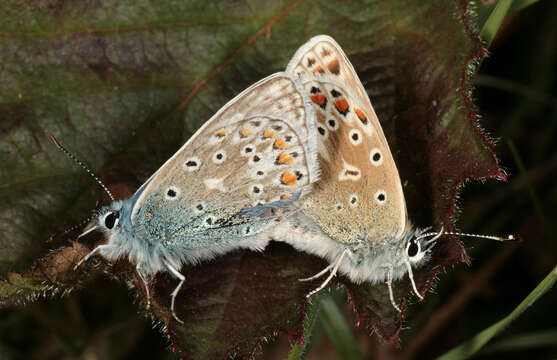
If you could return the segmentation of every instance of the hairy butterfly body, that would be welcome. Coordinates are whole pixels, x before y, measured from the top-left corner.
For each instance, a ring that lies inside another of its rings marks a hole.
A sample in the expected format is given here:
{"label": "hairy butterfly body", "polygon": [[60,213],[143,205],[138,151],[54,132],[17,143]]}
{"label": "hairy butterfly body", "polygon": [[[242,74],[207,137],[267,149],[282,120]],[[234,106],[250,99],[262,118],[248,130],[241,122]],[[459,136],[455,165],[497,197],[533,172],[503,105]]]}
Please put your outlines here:
{"label": "hairy butterfly body", "polygon": [[116,201],[100,210],[95,228],[102,230],[108,239],[107,243],[97,247],[77,264],[98,253],[110,261],[125,258],[136,265],[136,269],[143,281],[149,298],[148,280],[157,272],[168,271],[181,281],[172,294],[172,314],[177,319],[174,309],[174,300],[185,278],[179,271],[182,264],[195,263],[238,248],[263,250],[269,238],[264,233],[286,218],[293,209],[292,203],[306,195],[318,177],[316,154],[316,134],[313,111],[305,92],[294,78],[285,73],[276,73],[254,84],[223,107],[128,200]]}

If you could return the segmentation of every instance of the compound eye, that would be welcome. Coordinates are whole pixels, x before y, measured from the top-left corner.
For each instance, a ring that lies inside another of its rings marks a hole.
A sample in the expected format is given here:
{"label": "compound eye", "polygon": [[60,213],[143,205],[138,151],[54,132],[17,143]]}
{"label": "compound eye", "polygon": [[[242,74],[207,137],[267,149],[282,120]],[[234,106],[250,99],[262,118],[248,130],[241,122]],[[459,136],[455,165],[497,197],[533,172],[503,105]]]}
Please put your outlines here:
{"label": "compound eye", "polygon": [[112,229],[117,226],[119,219],[119,212],[110,212],[105,216],[104,221],[105,228]]}
{"label": "compound eye", "polygon": [[416,239],[411,239],[409,244],[407,247],[407,255],[411,258],[412,258],[417,255],[420,251],[420,247],[419,243],[414,240]]}

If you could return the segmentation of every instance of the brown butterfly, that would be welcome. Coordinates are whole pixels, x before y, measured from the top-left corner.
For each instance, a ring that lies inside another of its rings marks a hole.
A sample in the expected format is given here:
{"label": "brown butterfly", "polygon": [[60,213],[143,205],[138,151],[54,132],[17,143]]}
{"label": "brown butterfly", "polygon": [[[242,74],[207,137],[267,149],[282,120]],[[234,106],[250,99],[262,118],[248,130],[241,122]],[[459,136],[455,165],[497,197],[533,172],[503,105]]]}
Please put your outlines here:
{"label": "brown butterfly", "polygon": [[[429,259],[432,246],[443,231],[429,233],[413,227],[408,218],[401,180],[387,141],[369,98],[350,61],[337,43],[330,36],[320,35],[311,39],[298,50],[285,70],[301,83],[313,103],[318,138],[317,149],[321,177],[313,186],[311,193],[297,202],[298,211],[283,224],[275,229],[274,238],[288,243],[298,249],[327,259],[331,263],[326,269],[312,277],[304,280],[313,280],[329,272],[329,277],[308,296],[322,289],[337,272],[345,274],[354,282],[387,283],[389,291],[391,303],[398,310],[392,291],[392,282],[408,274],[415,294],[422,299],[413,278],[413,269],[423,264]],[[500,237],[478,236],[502,241]]]}

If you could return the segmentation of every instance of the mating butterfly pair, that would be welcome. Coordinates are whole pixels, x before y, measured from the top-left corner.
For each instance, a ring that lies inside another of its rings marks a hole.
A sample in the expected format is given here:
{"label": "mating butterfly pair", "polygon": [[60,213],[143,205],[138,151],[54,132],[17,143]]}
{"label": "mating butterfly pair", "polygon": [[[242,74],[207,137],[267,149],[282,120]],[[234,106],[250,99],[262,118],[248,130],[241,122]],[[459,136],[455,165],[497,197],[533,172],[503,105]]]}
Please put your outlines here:
{"label": "mating butterfly pair", "polygon": [[414,281],[412,269],[426,261],[432,246],[441,233],[425,233],[412,227],[408,220],[400,178],[386,139],[366,92],[346,55],[332,38],[322,35],[313,38],[298,50],[284,72],[271,75],[248,88],[224,106],[188,140],[186,144],[144,183],[130,199],[114,202],[100,210],[96,224],[89,231],[102,230],[109,241],[93,250],[78,263],[76,267],[97,253],[112,261],[125,257],[135,264],[149,297],[148,280],[161,270],[173,274],[180,282],[171,295],[171,308],[174,318],[180,321],[174,310],[175,299],[186,278],[179,271],[183,264],[195,263],[240,248],[263,250],[271,239],[288,243],[295,248],[327,259],[331,265],[307,281],[329,273],[327,279],[308,296],[322,289],[338,271],[354,281],[384,282],[388,285],[391,303],[398,310],[392,291],[392,282],[408,274],[415,293],[421,298]]}

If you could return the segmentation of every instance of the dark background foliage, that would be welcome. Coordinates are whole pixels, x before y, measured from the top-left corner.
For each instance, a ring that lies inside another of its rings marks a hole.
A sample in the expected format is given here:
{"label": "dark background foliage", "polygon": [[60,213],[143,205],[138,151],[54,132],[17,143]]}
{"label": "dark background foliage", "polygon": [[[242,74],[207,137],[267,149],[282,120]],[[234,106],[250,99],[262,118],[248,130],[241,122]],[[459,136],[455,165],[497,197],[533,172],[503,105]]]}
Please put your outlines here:
{"label": "dark background foliage", "polygon": [[[557,129],[556,61],[557,39],[557,4],[551,1],[540,2],[509,16],[490,48],[491,55],[483,63],[474,81],[477,87],[475,95],[483,127],[499,141],[495,151],[509,176],[506,183],[489,179],[486,183],[469,182],[461,194],[458,228],[464,231],[499,234],[514,233],[525,240],[519,244],[501,244],[478,240],[464,240],[472,265],[459,264],[438,275],[433,294],[429,294],[424,302],[410,307],[399,348],[370,337],[367,326],[354,327],[358,320],[344,300],[341,292],[337,299],[364,355],[371,358],[429,358],[443,353],[509,313],[547,273],[556,263],[557,245],[553,238],[557,189],[553,180],[557,169],[557,150],[554,139]],[[41,299],[26,306],[0,309],[0,358],[14,359],[33,358],[174,358],[170,344],[158,331],[162,326],[137,316],[138,305],[124,283],[104,276],[94,276],[83,288],[66,296]],[[121,151],[129,144],[111,144],[107,152],[115,154],[107,163],[101,152],[95,159],[95,148],[107,145],[95,143],[83,144],[80,150],[91,164],[104,163],[103,177],[109,184],[116,184],[116,193],[124,196],[129,189],[121,184],[135,184],[143,171],[145,179],[156,166],[156,162],[172,153],[176,146],[158,147],[156,143],[180,144],[177,134],[184,132],[178,120],[185,114],[161,107],[162,103],[178,103],[190,100],[178,95],[172,73],[174,64],[150,63],[148,69],[141,68],[145,63],[132,57],[119,60],[141,80],[123,91],[105,88],[87,77],[74,83],[89,89],[99,87],[102,91],[91,91],[89,103],[78,102],[83,108],[71,110],[91,115],[86,128],[78,131],[85,134],[103,132],[103,122],[94,120],[99,114],[91,109],[98,103],[108,104],[104,116],[115,119],[138,119],[137,126],[127,123],[110,130],[125,134],[132,133],[145,140],[130,144],[132,151]],[[64,174],[77,179],[61,189],[57,178],[70,167],[59,167],[44,179],[44,189],[76,206],[59,210],[57,229],[73,223],[88,211],[83,197],[102,200],[87,178],[76,171]],[[557,324],[554,308],[555,293],[549,293],[499,338],[512,340],[516,335],[556,329]],[[248,85],[240,69],[233,66],[233,71],[227,73],[187,111],[189,115],[211,113],[213,105],[204,104],[203,99],[228,101],[228,95]],[[285,358],[293,339],[284,331],[272,342],[261,341],[258,352],[262,358]],[[18,107],[13,93],[0,122],[0,131],[8,132],[29,115],[25,106]],[[557,356],[555,341],[547,346],[512,351],[514,357],[548,358]],[[323,332],[316,342],[308,358],[339,358]],[[137,111],[137,98],[125,96],[127,91],[136,93],[153,79],[147,72],[158,70],[156,91],[142,95],[142,111],[130,115],[127,111]],[[295,268],[297,262],[279,248],[273,247],[263,264],[268,268],[287,261]],[[88,69],[76,69],[75,73],[92,71],[103,79],[118,81],[100,59]],[[39,8],[60,10],[56,16],[72,18],[59,1],[36,1],[29,4]],[[42,222],[44,232],[53,229],[40,214],[33,213],[15,225],[24,226],[30,221]],[[39,102],[33,109],[35,117],[58,103]],[[29,262],[21,261],[19,270],[24,270],[43,247],[38,245],[36,252],[26,250]],[[214,265],[237,269],[239,259],[232,257]],[[60,116],[63,122],[71,121],[62,107],[49,116]],[[112,166],[126,162],[140,169],[134,172]],[[253,18],[253,28],[247,27],[246,34],[260,28],[258,21],[267,21],[262,14],[261,19]],[[390,119],[389,97],[378,108]],[[70,266],[75,254],[69,253],[67,265],[58,257],[56,267]],[[37,81],[47,83],[51,74],[37,74]],[[117,265],[112,273],[125,274],[129,268]],[[71,91],[62,87],[58,91],[61,97],[71,97]],[[41,99],[31,86],[22,93]],[[192,131],[208,117],[204,115],[192,123]],[[209,281],[199,285],[209,291],[216,283]],[[397,138],[397,148],[404,152],[404,138]],[[415,124],[400,114],[399,124]],[[164,49],[144,49],[136,53],[155,53]],[[252,69],[256,69],[258,60],[247,58]],[[215,66],[214,60],[206,59],[207,70]],[[151,130],[153,122],[161,122],[154,134]],[[82,255],[86,250],[76,245],[75,252]],[[266,41],[263,51],[275,51]],[[271,67],[280,68],[286,60],[278,56],[280,64]],[[366,65],[355,58],[356,68]],[[292,49],[303,42],[292,40]],[[429,211],[445,214],[444,208]],[[53,200],[47,197],[40,200],[48,204]],[[228,87],[233,83],[240,83],[233,90]],[[26,162],[36,161],[32,153]],[[296,271],[285,276],[297,278]],[[425,59],[415,58],[415,66]],[[405,134],[391,129],[390,134]],[[411,186],[420,186],[418,181],[412,181]],[[78,35],[72,38],[79,45]],[[406,156],[402,161],[413,163]],[[67,194],[82,194],[74,198]],[[162,280],[158,286],[167,287]],[[52,151],[52,158],[60,155]],[[137,158],[141,153],[150,155]]]}

